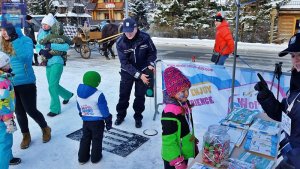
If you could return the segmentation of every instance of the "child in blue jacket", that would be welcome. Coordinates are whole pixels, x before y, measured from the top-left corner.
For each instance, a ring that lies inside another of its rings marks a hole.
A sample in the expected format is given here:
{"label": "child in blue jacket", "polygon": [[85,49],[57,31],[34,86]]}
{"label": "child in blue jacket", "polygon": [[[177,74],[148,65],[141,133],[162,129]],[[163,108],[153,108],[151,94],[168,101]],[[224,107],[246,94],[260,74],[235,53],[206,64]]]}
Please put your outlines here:
{"label": "child in blue jacket", "polygon": [[20,158],[14,158],[12,154],[12,152],[13,138],[12,133],[17,130],[16,125],[13,119],[14,119],[14,115],[13,115],[15,108],[15,98],[14,89],[12,84],[9,78],[10,77],[12,76],[11,71],[9,64],[10,60],[9,56],[2,52],[0,52],[0,108],[0,158],[1,156],[0,164],[0,168],[3,169],[7,169],[9,168],[9,164],[18,164],[22,161],[21,160]]}
{"label": "child in blue jacket", "polygon": [[[80,146],[78,156],[78,160],[80,164],[86,163],[91,156],[91,162],[96,163],[100,161],[102,157],[102,144],[104,129],[104,124],[107,130],[109,130],[112,128],[112,116],[109,112],[107,105],[107,102],[103,93],[99,90],[97,88],[101,81],[101,77],[100,74],[94,71],[89,71],[84,74],[83,79],[83,84],[80,84],[77,89],[77,104],[80,116],[81,116],[83,121],[83,125],[82,129],[83,131],[83,135],[80,142]],[[90,154],[90,147],[92,141],[92,148]]]}

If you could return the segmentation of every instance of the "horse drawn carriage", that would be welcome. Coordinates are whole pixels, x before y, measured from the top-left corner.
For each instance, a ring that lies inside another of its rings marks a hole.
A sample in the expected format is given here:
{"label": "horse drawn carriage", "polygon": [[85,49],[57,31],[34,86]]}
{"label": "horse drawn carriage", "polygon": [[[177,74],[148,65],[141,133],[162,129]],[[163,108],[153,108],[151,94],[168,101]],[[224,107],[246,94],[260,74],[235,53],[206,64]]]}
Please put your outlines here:
{"label": "horse drawn carriage", "polygon": [[98,50],[101,55],[104,55],[103,48],[103,44],[116,39],[123,33],[114,32],[112,33],[107,37],[103,38],[102,33],[100,30],[100,28],[96,26],[91,26],[89,27],[85,25],[86,26],[80,27],[79,28],[78,27],[76,36],[73,39],[73,41],[75,45],[74,47],[77,52],[80,53],[81,57],[85,59],[86,59],[90,58],[92,50]]}

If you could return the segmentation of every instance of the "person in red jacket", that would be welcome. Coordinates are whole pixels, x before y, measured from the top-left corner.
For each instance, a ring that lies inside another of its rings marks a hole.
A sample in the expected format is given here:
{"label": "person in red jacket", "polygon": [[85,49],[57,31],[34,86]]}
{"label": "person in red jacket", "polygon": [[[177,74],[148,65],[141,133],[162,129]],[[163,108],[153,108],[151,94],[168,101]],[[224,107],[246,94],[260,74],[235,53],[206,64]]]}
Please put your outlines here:
{"label": "person in red jacket", "polygon": [[224,65],[225,62],[229,55],[230,54],[234,52],[234,42],[231,31],[230,30],[228,22],[227,22],[221,14],[219,11],[215,17],[216,35],[215,40],[214,51],[220,54],[220,56],[219,60],[214,64],[219,65]]}

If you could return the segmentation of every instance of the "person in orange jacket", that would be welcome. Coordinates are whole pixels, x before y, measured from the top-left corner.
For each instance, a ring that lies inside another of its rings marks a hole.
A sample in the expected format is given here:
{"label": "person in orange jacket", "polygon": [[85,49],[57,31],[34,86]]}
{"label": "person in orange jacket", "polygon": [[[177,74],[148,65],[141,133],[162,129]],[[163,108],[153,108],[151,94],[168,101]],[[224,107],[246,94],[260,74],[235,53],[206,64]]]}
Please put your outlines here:
{"label": "person in orange jacket", "polygon": [[234,42],[231,31],[230,32],[229,24],[224,18],[219,11],[215,17],[216,35],[215,39],[214,52],[216,52],[220,54],[220,56],[219,60],[214,64],[219,65],[224,65],[225,61],[230,56],[228,55],[234,52]]}

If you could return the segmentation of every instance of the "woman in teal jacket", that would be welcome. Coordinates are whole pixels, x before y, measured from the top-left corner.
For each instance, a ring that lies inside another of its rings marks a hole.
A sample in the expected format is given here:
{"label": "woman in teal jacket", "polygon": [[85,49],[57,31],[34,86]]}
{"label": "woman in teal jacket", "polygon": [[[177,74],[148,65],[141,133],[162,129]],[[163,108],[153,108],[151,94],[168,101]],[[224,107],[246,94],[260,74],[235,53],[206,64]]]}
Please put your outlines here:
{"label": "woman in teal jacket", "polygon": [[[59,96],[61,96],[64,100],[63,99],[63,104],[67,104],[69,100],[73,95],[74,94],[62,87],[59,83],[63,71],[63,67],[64,61],[62,57],[63,56],[53,56],[49,53],[50,49],[58,51],[65,51],[65,52],[69,49],[69,45],[66,43],[60,44],[56,43],[46,44],[47,48],[46,49],[44,45],[37,43],[36,48],[37,53],[43,54],[48,60],[47,63],[46,68],[46,72],[48,83],[48,89],[51,97],[50,106],[50,111],[47,115],[51,117],[53,117],[61,113],[61,108]],[[56,21],[52,14],[49,14],[43,18],[42,23],[42,29],[40,30],[37,38],[38,42],[49,34],[50,34],[51,28],[54,24]]]}
{"label": "woman in teal jacket", "polygon": [[8,26],[2,28],[2,43],[1,45],[2,51],[11,56],[11,60],[12,72],[14,75],[12,78],[12,82],[14,87],[16,98],[16,107],[15,111],[18,123],[20,127],[23,137],[20,147],[21,149],[25,149],[29,147],[31,140],[28,124],[27,112],[30,117],[34,119],[42,129],[43,137],[43,142],[45,143],[49,141],[51,137],[51,130],[48,126],[42,113],[37,109],[36,104],[36,99],[37,93],[35,81],[36,82],[35,74],[32,67],[33,49],[33,44],[32,40],[28,37],[23,35],[20,28],[15,28],[11,25],[6,25]]}

